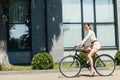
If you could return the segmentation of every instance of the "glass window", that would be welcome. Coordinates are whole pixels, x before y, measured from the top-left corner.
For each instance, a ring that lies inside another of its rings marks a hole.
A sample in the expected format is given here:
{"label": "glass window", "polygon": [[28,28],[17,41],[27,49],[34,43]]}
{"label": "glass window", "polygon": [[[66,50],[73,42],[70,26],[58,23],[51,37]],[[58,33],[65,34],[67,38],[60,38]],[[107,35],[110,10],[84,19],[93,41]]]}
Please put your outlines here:
{"label": "glass window", "polygon": [[96,0],[96,22],[114,22],[114,13],[113,4],[113,0]]}
{"label": "glass window", "polygon": [[101,44],[101,46],[115,46],[115,29],[113,24],[100,24],[102,25],[97,25],[97,37],[99,41]]}
{"label": "glass window", "polygon": [[93,8],[93,0],[83,0],[83,18],[84,22],[94,22],[94,16],[93,11],[94,13]]}
{"label": "glass window", "polygon": [[81,25],[82,24],[65,24],[63,25],[64,27],[63,31],[64,29],[64,47],[74,47],[78,42],[79,44],[82,39],[81,30],[82,32],[81,28],[82,30]]}
{"label": "glass window", "polygon": [[30,51],[31,49],[31,33],[30,29],[31,31],[30,18],[30,9],[28,8],[30,8],[29,4],[30,6],[30,1],[28,0],[13,0],[15,1],[10,0],[9,3],[9,9],[8,13],[9,21],[9,31],[7,32],[9,32],[8,36],[9,34],[8,39],[8,51]]}
{"label": "glass window", "polygon": [[16,0],[12,1],[13,0],[9,1],[9,23],[25,23],[26,22],[26,18],[28,17],[26,17],[29,12],[29,2],[31,1],[27,0]]}
{"label": "glass window", "polygon": [[80,4],[80,0],[62,0],[63,6],[63,22],[81,22],[81,11]]}
{"label": "glass window", "polygon": [[64,37],[64,47],[74,47],[75,45],[75,44],[79,43],[82,39],[81,35],[82,37],[81,30],[82,32],[81,28],[82,30],[81,25],[81,4],[80,0],[62,0],[63,6],[62,5],[63,17],[63,23]]}
{"label": "glass window", "polygon": [[30,43],[31,45],[30,38],[29,29],[26,25],[22,24],[14,24],[16,25],[11,25],[9,33],[10,37],[9,35],[9,48],[8,48],[10,51],[13,50],[19,51],[24,50],[29,50],[30,48]]}

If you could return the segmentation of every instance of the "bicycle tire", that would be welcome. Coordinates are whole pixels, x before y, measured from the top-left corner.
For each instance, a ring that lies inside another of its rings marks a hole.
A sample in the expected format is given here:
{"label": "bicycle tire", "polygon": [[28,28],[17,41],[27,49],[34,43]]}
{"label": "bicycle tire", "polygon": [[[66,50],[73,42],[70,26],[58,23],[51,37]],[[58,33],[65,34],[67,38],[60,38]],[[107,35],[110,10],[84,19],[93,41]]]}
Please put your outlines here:
{"label": "bicycle tire", "polygon": [[72,78],[75,77],[80,73],[81,69],[81,64],[78,58],[74,56],[70,55],[71,56],[67,56],[63,58],[62,59],[59,64],[59,70],[62,75],[68,78]]}
{"label": "bicycle tire", "polygon": [[94,66],[97,73],[102,76],[108,76],[112,74],[114,72],[115,68],[115,62],[113,58],[109,55],[105,54],[101,54],[103,55],[100,55],[96,58],[94,63],[96,64]]}

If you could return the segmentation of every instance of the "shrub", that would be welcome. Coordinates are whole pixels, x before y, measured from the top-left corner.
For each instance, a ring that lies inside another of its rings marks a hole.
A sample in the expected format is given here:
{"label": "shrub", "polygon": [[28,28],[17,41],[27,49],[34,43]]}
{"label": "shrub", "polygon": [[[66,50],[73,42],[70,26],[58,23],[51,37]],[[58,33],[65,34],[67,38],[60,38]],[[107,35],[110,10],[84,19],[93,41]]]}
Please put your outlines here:
{"label": "shrub", "polygon": [[54,66],[53,58],[52,57],[49,53],[45,52],[41,53],[39,53],[34,56],[31,63],[33,69],[43,70],[48,69],[52,69]]}
{"label": "shrub", "polygon": [[80,60],[82,64],[81,63],[82,67],[86,67],[86,63],[87,59],[82,51],[81,53],[80,51],[79,55],[81,60]]}
{"label": "shrub", "polygon": [[2,64],[0,64],[0,70],[2,70]]}
{"label": "shrub", "polygon": [[115,61],[116,65],[120,65],[120,50],[118,50],[115,56]]}
{"label": "shrub", "polygon": [[[79,55],[82,67],[88,67],[87,62],[86,64],[87,60],[87,59],[83,52],[80,52]],[[97,56],[95,56],[97,55],[93,56],[93,62]],[[88,52],[88,54],[89,54],[89,53]]]}

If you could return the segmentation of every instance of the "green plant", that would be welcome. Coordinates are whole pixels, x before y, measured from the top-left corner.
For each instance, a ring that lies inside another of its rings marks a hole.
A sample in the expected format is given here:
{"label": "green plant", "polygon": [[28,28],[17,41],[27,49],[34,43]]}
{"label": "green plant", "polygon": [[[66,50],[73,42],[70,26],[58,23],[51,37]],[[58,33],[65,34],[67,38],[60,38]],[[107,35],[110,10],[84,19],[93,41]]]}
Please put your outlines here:
{"label": "green plant", "polygon": [[80,60],[82,63],[82,65],[81,63],[82,67],[86,67],[87,66],[86,63],[87,59],[84,54],[85,53],[81,52],[79,54]]}
{"label": "green plant", "polygon": [[41,53],[39,53],[34,56],[31,63],[33,69],[45,70],[46,69],[52,69],[54,66],[53,58],[52,57],[49,53],[45,52]]}
{"label": "green plant", "polygon": [[[81,63],[82,67],[87,67],[89,65],[86,64],[87,60],[87,59],[83,52],[80,52],[79,54],[80,60],[82,64]],[[93,62],[97,56],[95,56],[97,55],[93,56]],[[89,54],[89,53],[88,52],[88,54]]]}
{"label": "green plant", "polygon": [[0,70],[2,70],[2,64],[0,64]]}
{"label": "green plant", "polygon": [[115,61],[116,65],[120,65],[120,50],[118,50],[115,56]]}

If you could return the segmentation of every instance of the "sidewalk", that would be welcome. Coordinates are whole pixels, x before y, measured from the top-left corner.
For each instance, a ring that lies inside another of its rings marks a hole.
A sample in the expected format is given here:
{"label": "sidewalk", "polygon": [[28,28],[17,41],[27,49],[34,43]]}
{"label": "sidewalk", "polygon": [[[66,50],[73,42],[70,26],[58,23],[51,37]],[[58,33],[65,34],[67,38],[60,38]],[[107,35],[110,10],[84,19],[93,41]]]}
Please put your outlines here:
{"label": "sidewalk", "polygon": [[1,71],[0,74],[0,80],[99,80],[103,79],[108,80],[120,80],[120,67],[117,67],[115,71],[112,76],[108,76],[106,77],[100,76],[97,74],[95,74],[95,77],[89,77],[89,71],[85,69],[82,69],[82,70],[79,77],[71,78],[67,78],[61,75],[61,74],[58,69],[50,70],[37,70],[23,71]]}

